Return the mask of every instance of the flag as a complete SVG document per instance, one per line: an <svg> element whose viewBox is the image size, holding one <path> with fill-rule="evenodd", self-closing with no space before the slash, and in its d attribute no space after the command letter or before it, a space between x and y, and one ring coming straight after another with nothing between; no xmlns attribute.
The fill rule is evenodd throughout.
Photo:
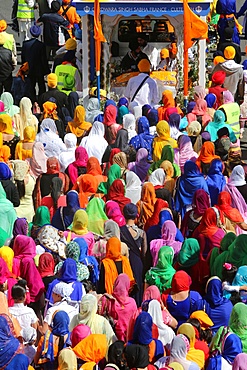
<svg viewBox="0 0 247 370"><path fill-rule="evenodd" d="M200 19L190 8L187 0L183 0L184 16L183 15L184 23L184 95L187 96L188 94L188 50L196 41L192 39L206 39L208 36L208 27L207 23Z"/></svg>
<svg viewBox="0 0 247 370"><path fill-rule="evenodd" d="M100 7L99 0L95 0L94 3L94 38L96 41L105 42L106 42L106 40L103 34L101 22L100 17Z"/></svg>

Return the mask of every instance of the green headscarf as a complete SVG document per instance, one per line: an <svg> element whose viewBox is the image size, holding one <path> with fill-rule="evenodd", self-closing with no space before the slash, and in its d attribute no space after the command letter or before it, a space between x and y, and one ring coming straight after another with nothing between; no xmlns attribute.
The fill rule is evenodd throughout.
<svg viewBox="0 0 247 370"><path fill-rule="evenodd" d="M213 248L210 258L210 268L211 276L215 276L215 275L221 278L222 278L222 269L224 262L228 262L229 254L228 250L231 244L235 241L236 237L236 235L232 232L228 232L223 238L220 243L220 249L218 248Z"/></svg>
<svg viewBox="0 0 247 370"><path fill-rule="evenodd" d="M146 274L145 277L146 282L150 285L156 285L160 291L161 293L165 290L169 288L171 288L171 283L174 273L175 275L176 270L172 267L174 255L174 251L171 247L167 246L162 246L164 247L161 247L158 253L158 261L156 266L151 268Z"/></svg>
<svg viewBox="0 0 247 370"><path fill-rule="evenodd" d="M108 221L108 219L104 211L105 204L103 200L101 198L93 197L88 204L86 211L88 215L88 230L95 233L99 235L104 235L104 224L107 219Z"/></svg>
<svg viewBox="0 0 247 370"><path fill-rule="evenodd" d="M121 169L119 165L118 164L112 164L109 170L107 182L102 182L99 184L97 192L107 194L110 187L114 180L119 179L121 176Z"/></svg>
<svg viewBox="0 0 247 370"><path fill-rule="evenodd" d="M16 212L13 206L12 202L11 202L7 199L5 191L0 181L0 213L1 227L6 233L8 238L12 237L12 235L14 223L17 217Z"/></svg>
<svg viewBox="0 0 247 370"><path fill-rule="evenodd" d="M148 172L149 176L154 170L158 169L164 160L168 160L173 166L174 170L174 177L177 177L181 175L181 171L178 165L174 163L174 149L169 145L165 145L162 150L161 157L161 159L151 164L150 168L149 168Z"/></svg>
<svg viewBox="0 0 247 370"><path fill-rule="evenodd" d="M240 234L235 240L229 247L229 261L225 262L229 262L237 267L244 266L242 265L247 265L247 235L245 234Z"/></svg>
<svg viewBox="0 0 247 370"><path fill-rule="evenodd" d="M49 210L46 206L41 206L39 207L38 207L35 214L34 219L33 225L41 227L47 224L49 224L51 223L50 219L50 215Z"/></svg>
<svg viewBox="0 0 247 370"><path fill-rule="evenodd" d="M199 244L197 240L193 238L189 238L184 241L180 251L178 255L178 263L183 267L188 268L194 266L199 260L200 245Z"/></svg>
<svg viewBox="0 0 247 370"><path fill-rule="evenodd" d="M9 236L8 236L7 232L0 227L0 247L4 246L5 245L5 241L7 240Z"/></svg>
<svg viewBox="0 0 247 370"><path fill-rule="evenodd" d="M218 330L216 334L214 336L210 345L210 351L211 353L215 351L216 350L220 353L224 352L223 351L224 346L225 342L224 338L230 333L232 333L230 327L225 326L221 326Z"/></svg>
<svg viewBox="0 0 247 370"><path fill-rule="evenodd" d="M237 335L238 335L242 342L243 348L243 352L246 353L247 351L247 306L243 303L237 303L233 308L230 318L229 326L232 331Z"/></svg>
<svg viewBox="0 0 247 370"><path fill-rule="evenodd" d="M66 245L65 253L67 258L71 258L75 260L76 261L77 269L77 277L78 281L80 281L87 280L89 277L89 271L87 267L83 264L79 262L80 250L78 243L72 241Z"/></svg>

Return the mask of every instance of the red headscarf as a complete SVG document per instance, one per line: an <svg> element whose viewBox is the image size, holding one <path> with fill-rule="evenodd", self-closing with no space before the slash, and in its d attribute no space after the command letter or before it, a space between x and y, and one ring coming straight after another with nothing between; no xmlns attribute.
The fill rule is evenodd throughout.
<svg viewBox="0 0 247 370"><path fill-rule="evenodd" d="M77 183L79 183L79 196L80 206L81 208L85 208L88 204L90 196L96 193L98 186L98 182L96 178L96 177L91 174L85 174L83 175L82 175L78 178ZM75 191L75 186L71 189Z"/></svg>
<svg viewBox="0 0 247 370"><path fill-rule="evenodd" d="M193 198L193 202L194 208L193 207L194 213L198 216L202 216L205 212L210 206L210 200L209 196L206 191L202 189L198 189L194 194Z"/></svg>
<svg viewBox="0 0 247 370"><path fill-rule="evenodd" d="M145 225L144 230L147 231L149 227L156 225L158 225L159 221L159 217L160 211L164 208L169 208L169 206L168 202L160 198L158 198L154 206L154 210L153 214L147 221Z"/></svg>
<svg viewBox="0 0 247 370"><path fill-rule="evenodd" d="M205 212L201 220L200 224L196 229L199 234L203 234L206 237L212 237L219 229L219 227L217 225L217 219L216 210L215 210L212 208L208 208ZM222 215L222 214L219 210L221 221L222 222L224 221Z"/></svg>
<svg viewBox="0 0 247 370"><path fill-rule="evenodd" d="M197 166L201 169L201 162L208 164L212 162L215 159L220 159L220 157L216 155L215 154L215 147L213 142L207 141L202 146L200 154L196 161Z"/></svg>
<svg viewBox="0 0 247 370"><path fill-rule="evenodd" d="M54 269L55 265L54 260L51 254L51 253L46 252L42 254L39 259L39 263L38 270L42 278L46 277L47 276L53 276L54 274Z"/></svg>
<svg viewBox="0 0 247 370"><path fill-rule="evenodd" d="M117 107L112 105L109 105L105 108L104 117L103 123L108 127L114 124L116 124L117 112Z"/></svg>
<svg viewBox="0 0 247 370"><path fill-rule="evenodd" d="M87 174L90 174L94 176L98 175L102 175L102 170L100 166L100 164L97 158L95 157L90 157L87 162L86 168L87 170Z"/></svg>
<svg viewBox="0 0 247 370"><path fill-rule="evenodd" d="M175 273L172 279L171 287L171 291L174 293L176 293L184 291L188 291L192 282L191 278L186 272L181 270Z"/></svg>
<svg viewBox="0 0 247 370"><path fill-rule="evenodd" d="M131 203L131 200L128 198L124 196L125 192L124 187L122 180L118 179L116 181L115 179L109 189L108 194L107 196L108 200L112 200L118 203L120 208L121 212L123 212L123 209L126 204Z"/></svg>
<svg viewBox="0 0 247 370"><path fill-rule="evenodd" d="M78 167L86 167L88 159L88 155L86 149L83 147L79 146L75 151L75 161L68 166L68 173L71 181L73 185L74 185L78 177Z"/></svg>
<svg viewBox="0 0 247 370"><path fill-rule="evenodd" d="M47 159L47 172L45 173L50 174L56 174L60 172L60 165L58 159L54 157L51 157Z"/></svg>
<svg viewBox="0 0 247 370"><path fill-rule="evenodd" d="M220 193L218 197L218 203L215 207L222 211L227 218L233 222L238 223L244 222L244 220L238 209L232 207L231 204L231 197L229 193L225 191L224 191Z"/></svg>

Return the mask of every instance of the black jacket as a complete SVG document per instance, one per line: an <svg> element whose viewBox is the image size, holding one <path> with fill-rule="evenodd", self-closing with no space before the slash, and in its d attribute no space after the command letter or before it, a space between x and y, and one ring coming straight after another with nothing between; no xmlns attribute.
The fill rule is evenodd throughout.
<svg viewBox="0 0 247 370"><path fill-rule="evenodd" d="M69 38L69 35L66 29L69 25L69 22L66 20L60 15L56 13L44 13L37 21L38 23L42 22L44 25L44 42L46 46L53 47L57 47L61 46L59 42L59 27L62 27L64 32L65 38L65 39Z"/></svg>
<svg viewBox="0 0 247 370"><path fill-rule="evenodd" d="M34 77L39 76L43 76L50 73L50 70L46 56L46 51L45 44L34 38L31 39L23 42L22 49L21 57L22 61L22 65L24 62L28 62L29 68L29 75Z"/></svg>
<svg viewBox="0 0 247 370"><path fill-rule="evenodd" d="M12 52L1 45L0 46L0 82L2 82L6 80L12 73L14 66L13 67L12 56Z"/></svg>
<svg viewBox="0 0 247 370"><path fill-rule="evenodd" d="M20 205L20 201L19 194L17 188L14 183L10 180L1 180L1 183L5 191L7 199L12 202L12 203L14 207L18 207Z"/></svg>
<svg viewBox="0 0 247 370"><path fill-rule="evenodd" d="M65 107L69 105L68 98L68 97L64 92L60 91L56 88L48 88L48 91L42 94L39 98L39 106L42 107L43 107L43 103L47 102L51 97L54 98L55 98L57 107L58 116L63 119L63 116L62 107Z"/></svg>

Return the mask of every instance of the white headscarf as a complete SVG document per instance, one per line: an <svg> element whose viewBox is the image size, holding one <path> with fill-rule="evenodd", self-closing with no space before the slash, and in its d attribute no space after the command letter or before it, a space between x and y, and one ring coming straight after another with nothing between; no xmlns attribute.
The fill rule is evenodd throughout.
<svg viewBox="0 0 247 370"><path fill-rule="evenodd" d="M132 140L130 139L137 135L135 128L136 127L136 123L135 116L133 114L129 113L123 116L123 128L127 130L128 132L128 141Z"/></svg>
<svg viewBox="0 0 247 370"><path fill-rule="evenodd" d="M126 189L125 196L130 199L131 199L131 202L135 204L140 200L141 196L141 181L137 175L133 172L131 171L127 171L126 174Z"/></svg>
<svg viewBox="0 0 247 370"><path fill-rule="evenodd" d="M160 168L156 170L152 172L152 173L149 177L148 181L152 183L155 186L163 186L165 181L165 173L163 169Z"/></svg>
<svg viewBox="0 0 247 370"><path fill-rule="evenodd" d="M237 186L241 186L246 184L245 177L245 173L243 167L240 165L238 165L234 167L229 179L229 184L232 185Z"/></svg>
<svg viewBox="0 0 247 370"><path fill-rule="evenodd" d="M68 166L70 164L74 162L75 160L75 153L77 141L77 137L72 133L69 133L64 136L64 142L66 146L67 150L59 155L59 160L61 168L61 171L64 172Z"/></svg>
<svg viewBox="0 0 247 370"><path fill-rule="evenodd" d="M63 282L60 282L56 284L53 289L52 292L61 296L62 298L69 299L69 298L73 291L74 290L72 286L68 284Z"/></svg>
<svg viewBox="0 0 247 370"><path fill-rule="evenodd" d="M37 142L41 142L43 144L45 153L48 158L53 156L57 158L61 152L63 152L67 150L66 146L65 145L61 139L57 134L57 128L55 123L53 119L48 118L43 120L40 126L40 131L36 136L36 140Z"/></svg>
<svg viewBox="0 0 247 370"><path fill-rule="evenodd" d="M94 120L98 115L103 113L104 112L100 111L100 104L98 99L96 98L90 98L87 105L86 110L86 121L92 123L93 125L94 121Z"/></svg>
<svg viewBox="0 0 247 370"><path fill-rule="evenodd" d="M163 322L162 314L161 309L160 303L156 300L154 299L149 302L148 308L148 312L151 316L153 320L153 323L158 327L158 331L159 335L158 339L161 340L164 346L171 343L175 335L173 330Z"/></svg>
<svg viewBox="0 0 247 370"><path fill-rule="evenodd" d="M105 131L104 125L102 122L96 121L95 121L92 126L91 130L88 136L82 138L80 145L81 146L85 148L87 152L89 157L96 157L101 165L102 159L102 157L108 145L108 144L104 137Z"/></svg>

